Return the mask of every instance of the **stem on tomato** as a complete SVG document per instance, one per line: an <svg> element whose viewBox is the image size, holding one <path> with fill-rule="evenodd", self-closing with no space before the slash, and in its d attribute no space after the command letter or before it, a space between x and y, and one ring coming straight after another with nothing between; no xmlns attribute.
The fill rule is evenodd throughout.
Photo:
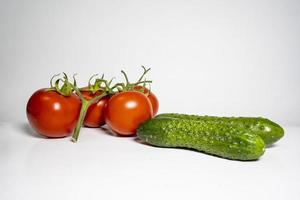
<svg viewBox="0 0 300 200"><path fill-rule="evenodd" d="M77 123L73 134L71 140L73 142L77 142L79 135L80 130L84 121L84 119L86 115L86 113L88 109L91 104L90 105L90 101L86 100L82 100L82 102L79 118Z"/></svg>
<svg viewBox="0 0 300 200"><path fill-rule="evenodd" d="M130 83L127 75L122 69L121 72L124 76L125 77L126 85L129 85Z"/></svg>
<svg viewBox="0 0 300 200"><path fill-rule="evenodd" d="M61 74L56 74L52 76L50 80L50 86L52 89L56 87L53 86L53 79Z"/></svg>
<svg viewBox="0 0 300 200"><path fill-rule="evenodd" d="M142 67L144 71L142 75L137 82L137 83L141 82L143 78L151 69L151 68L146 69L143 65Z"/></svg>
<svg viewBox="0 0 300 200"><path fill-rule="evenodd" d="M95 77L99 75L97 74L95 74L91 76L88 82L88 86L89 88L92 84L91 85L91 80Z"/></svg>
<svg viewBox="0 0 300 200"><path fill-rule="evenodd" d="M107 95L105 92L100 95L95 97L90 100L87 100L83 97L77 87L75 90L78 94L80 94L79 96L82 102L79 118L77 122L76 126L72 135L71 140L73 142L77 142L79 136L80 130L84 121L86 114L88 109L93 103Z"/></svg>

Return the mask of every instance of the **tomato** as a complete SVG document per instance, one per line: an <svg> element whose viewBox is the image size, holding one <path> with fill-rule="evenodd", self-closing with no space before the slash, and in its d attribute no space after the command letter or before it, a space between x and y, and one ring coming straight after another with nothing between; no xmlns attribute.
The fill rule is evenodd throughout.
<svg viewBox="0 0 300 200"><path fill-rule="evenodd" d="M44 136L52 138L64 137L70 135L75 127L79 114L81 105L81 101L74 93L69 96L64 96L55 91L50 91L46 89L40 89L33 94L28 101L26 111L28 120L33 129L38 133Z"/></svg>
<svg viewBox="0 0 300 200"><path fill-rule="evenodd" d="M153 116L155 116L157 114L159 106L159 102L157 98L154 93L153 93L146 88L142 86L138 85L133 88L136 90L143 90L144 94L148 94L148 96L147 96L150 101L152 105L153 111Z"/></svg>
<svg viewBox="0 0 300 200"><path fill-rule="evenodd" d="M87 111L84 121L84 125L88 127L99 127L105 124L105 120L104 116L106 107L107 107L107 103L109 99L109 96L105 96L95 103L90 106ZM94 95L92 92L88 91L81 91L82 94L85 99L90 100L94 97L102 94L100 93L102 92L96 92Z"/></svg>
<svg viewBox="0 0 300 200"><path fill-rule="evenodd" d="M148 96L148 97L152 105L153 109L153 116L155 116L157 114L159 106L159 103L157 98L151 91L149 95Z"/></svg>
<svg viewBox="0 0 300 200"><path fill-rule="evenodd" d="M119 135L124 136L130 136L135 134L138 127L141 123L153 117L153 111L152 106L150 101L145 94L135 91L127 91L121 92L116 94L110 98L106 111L105 116L105 120L107 125L115 132Z"/></svg>

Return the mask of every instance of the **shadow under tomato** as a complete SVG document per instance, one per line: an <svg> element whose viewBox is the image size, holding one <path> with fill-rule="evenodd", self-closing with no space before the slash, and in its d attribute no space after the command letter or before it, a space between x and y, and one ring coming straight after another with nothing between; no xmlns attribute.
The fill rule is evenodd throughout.
<svg viewBox="0 0 300 200"><path fill-rule="evenodd" d="M118 136L118 135L111 130L106 126L103 126L99 128L105 133L111 136L119 137Z"/></svg>
<svg viewBox="0 0 300 200"><path fill-rule="evenodd" d="M133 138L137 136L135 135L121 135L116 133L105 125L105 126L100 127L101 130L107 134L111 136L123 138Z"/></svg>
<svg viewBox="0 0 300 200"><path fill-rule="evenodd" d="M17 123L17 128L20 132L21 133L31 137L40 138L46 138L37 133L32 129L28 123L19 123L18 125Z"/></svg>

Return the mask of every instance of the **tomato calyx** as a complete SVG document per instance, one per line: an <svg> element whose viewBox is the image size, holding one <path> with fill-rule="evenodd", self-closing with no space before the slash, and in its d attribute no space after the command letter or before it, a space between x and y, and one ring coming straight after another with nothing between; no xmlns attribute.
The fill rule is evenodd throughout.
<svg viewBox="0 0 300 200"><path fill-rule="evenodd" d="M74 91L74 87L73 87L76 83L74 76L73 75L74 81L73 85L68 79L68 76L63 71L63 77L61 78L57 78L53 84L54 79L62 74L57 74L52 76L50 80L50 88L46 90L51 91L55 91L61 95L66 96L70 96L72 95Z"/></svg>
<svg viewBox="0 0 300 200"><path fill-rule="evenodd" d="M99 74L95 74L89 79L88 88L84 91L88 91L92 93L93 94L100 91L101 92L106 92L108 94L114 94L112 87L111 89L111 84L114 78L110 79L110 81L108 81L105 79L104 78L104 74L102 74L101 78L96 78L93 85L92 83L91 85L91 80Z"/></svg>
<svg viewBox="0 0 300 200"><path fill-rule="evenodd" d="M143 66L141 66L143 70L143 72L139 79L135 82L131 83L125 71L121 70L121 72L123 75L125 79L125 84L123 83L116 83L114 87L119 91L117 92L132 91L137 91L143 93L147 96L150 94L150 85L152 82L152 80L148 80L145 78L144 78L147 73L152 69L150 68L148 68L148 69ZM149 88L147 88L147 84L149 84ZM138 86L140 87L137 87Z"/></svg>

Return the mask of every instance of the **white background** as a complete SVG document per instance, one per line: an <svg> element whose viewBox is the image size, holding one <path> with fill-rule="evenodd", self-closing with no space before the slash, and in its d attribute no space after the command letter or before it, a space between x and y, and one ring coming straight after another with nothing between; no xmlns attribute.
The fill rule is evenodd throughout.
<svg viewBox="0 0 300 200"><path fill-rule="evenodd" d="M247 1L229 0L225 1L211 0L169 0L138 0L100 0L96 1L54 0L0 0L0 81L2 93L0 108L0 200L39 199L200 199L299 199L300 170L300 127L300 61L300 0L252 0ZM176 149L162 149L140 144L132 138L113 137L102 130L83 128L79 142L75 144L71 143L68 138L53 140L45 139L37 136L28 125L25 115L26 102L32 93L39 88L48 87L50 77L59 72L78 73L78 81L83 87L91 75L105 73L107 77L116 76L118 81L122 80L120 69L127 71L131 79L135 80L142 71L140 65L153 68L148 77L154 81L152 89L160 100L160 112L175 112L229 116L263 116L282 124L285 130L285 137L274 146L267 149L265 155L257 162L245 162L231 161L192 151Z"/></svg>
<svg viewBox="0 0 300 200"><path fill-rule="evenodd" d="M69 74L78 73L78 80L83 87L91 74L104 73L109 77L115 76L121 81L120 69L125 69L134 81L141 72L140 65L153 68L148 77L154 81L152 88L159 98L161 105L160 112L180 112L216 115L266 116L282 124L293 125L300 125L300 61L300 1L263 0L239 1L235 0L223 1L212 0L202 1L155 0L149 1L119 1L115 0L99 1L71 1L54 0L44 1L1 0L0 9L0 71L0 81L2 93L0 111L0 120L5 121L16 120L23 121L25 117L25 105L31 94L39 88L49 86L49 80L52 75L63 71Z"/></svg>

